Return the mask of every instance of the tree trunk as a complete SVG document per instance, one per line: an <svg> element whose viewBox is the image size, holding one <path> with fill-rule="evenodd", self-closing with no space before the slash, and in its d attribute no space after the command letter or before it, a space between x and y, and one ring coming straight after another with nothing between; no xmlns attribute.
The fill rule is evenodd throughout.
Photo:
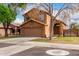
<svg viewBox="0 0 79 59"><path fill-rule="evenodd" d="M50 35L49 40L52 40L52 38L54 35L54 27L53 29L55 20L51 17L50 24Z"/></svg>
<svg viewBox="0 0 79 59"><path fill-rule="evenodd" d="M8 29L9 25L4 23L3 24L5 33L5 37L8 37Z"/></svg>
<svg viewBox="0 0 79 59"><path fill-rule="evenodd" d="M52 31L53 33L52 28L52 18L50 21L50 33L49 40L53 39L52 38Z"/></svg>
<svg viewBox="0 0 79 59"><path fill-rule="evenodd" d="M8 29L7 28L3 29L5 30L5 37L8 37Z"/></svg>
<svg viewBox="0 0 79 59"><path fill-rule="evenodd" d="M53 12L51 8L51 4L49 2L49 14L51 18L50 21L50 31L49 29L50 33L49 36L49 40L52 40L52 36L53 32L52 29L53 31L52 27L53 29L52 24L53 20L52 15Z"/></svg>

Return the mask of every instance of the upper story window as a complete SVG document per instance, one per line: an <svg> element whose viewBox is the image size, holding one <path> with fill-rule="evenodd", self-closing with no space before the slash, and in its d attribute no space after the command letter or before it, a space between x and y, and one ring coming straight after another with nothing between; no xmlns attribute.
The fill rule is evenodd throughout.
<svg viewBox="0 0 79 59"><path fill-rule="evenodd" d="M30 17L25 15L24 18L25 20L29 20L30 18Z"/></svg>
<svg viewBox="0 0 79 59"><path fill-rule="evenodd" d="M39 17L40 20L43 21L44 21L44 14L40 14Z"/></svg>

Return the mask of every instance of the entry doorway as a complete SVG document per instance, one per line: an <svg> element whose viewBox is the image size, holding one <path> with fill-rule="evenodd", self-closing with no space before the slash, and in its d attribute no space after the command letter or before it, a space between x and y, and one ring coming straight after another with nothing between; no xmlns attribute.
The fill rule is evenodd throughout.
<svg viewBox="0 0 79 59"><path fill-rule="evenodd" d="M60 29L60 23L56 23L55 25L54 23L54 29L53 27L54 31L54 35L60 36L58 35L62 34L60 32L61 27Z"/></svg>

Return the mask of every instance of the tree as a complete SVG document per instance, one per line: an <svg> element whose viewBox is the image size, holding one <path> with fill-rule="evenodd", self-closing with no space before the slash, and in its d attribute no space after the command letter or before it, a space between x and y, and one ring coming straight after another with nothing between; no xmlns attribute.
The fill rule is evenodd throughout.
<svg viewBox="0 0 79 59"><path fill-rule="evenodd" d="M79 7L78 9L79 5L79 4L63 4L62 6L58 11L54 17L53 14L54 10L53 5L55 4L51 3L46 4L48 3L44 3L42 4L37 4L37 7L40 8L44 9L47 13L48 11L48 15L49 14L51 18L50 23L50 35L49 40L51 40L53 35L53 31L54 23L57 17L60 16L64 16L62 17L65 21L66 20L68 19L69 21L71 14L75 13L79 11Z"/></svg>
<svg viewBox="0 0 79 59"><path fill-rule="evenodd" d="M76 23L71 23L70 28L70 29L72 33L71 34L73 33L77 35L78 36L79 25Z"/></svg>
<svg viewBox="0 0 79 59"><path fill-rule="evenodd" d="M77 23L71 23L70 25L70 29L75 28L73 27L77 26Z"/></svg>
<svg viewBox="0 0 79 59"><path fill-rule="evenodd" d="M9 2L8 7L12 7L15 12L16 12L20 9L26 9L26 7L27 3L10 3Z"/></svg>
<svg viewBox="0 0 79 59"><path fill-rule="evenodd" d="M26 5L27 4L19 3L20 4L13 3L15 4L11 3L7 3L9 4L0 4L0 23L2 23L5 31L5 37L9 36L8 35L8 29L11 23L15 20L17 13L17 11L21 8L24 9ZM17 9L18 7L18 10Z"/></svg>
<svg viewBox="0 0 79 59"><path fill-rule="evenodd" d="M9 8L3 4L0 4L0 23L2 23L5 31L5 37L9 36L8 35L7 31L8 32L9 25L10 25L12 21L14 21L16 17L16 13L10 8Z"/></svg>

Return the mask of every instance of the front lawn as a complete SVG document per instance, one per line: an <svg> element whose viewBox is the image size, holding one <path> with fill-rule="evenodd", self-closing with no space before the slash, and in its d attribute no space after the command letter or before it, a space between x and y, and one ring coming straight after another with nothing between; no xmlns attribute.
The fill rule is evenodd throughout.
<svg viewBox="0 0 79 59"><path fill-rule="evenodd" d="M35 39L31 41L41 42L45 42L54 43L60 43L73 44L79 44L79 37L57 37L57 38L50 40L49 40L46 38Z"/></svg>

